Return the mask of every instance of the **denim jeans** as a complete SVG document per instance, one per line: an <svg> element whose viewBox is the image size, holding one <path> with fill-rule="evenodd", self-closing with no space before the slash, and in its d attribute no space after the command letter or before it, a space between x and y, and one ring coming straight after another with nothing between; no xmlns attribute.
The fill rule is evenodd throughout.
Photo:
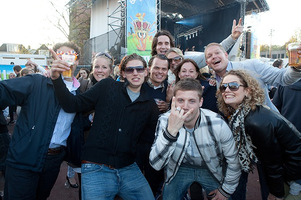
<svg viewBox="0 0 301 200"><path fill-rule="evenodd" d="M198 182L203 188L206 192L207 195L212 191L216 189L220 186L220 184L207 168L194 168L186 166L180 166L180 167L177 173L170 183L164 185L163 195L163 199L166 200L182 200L185 195L186 194L189 187L193 182Z"/></svg>
<svg viewBox="0 0 301 200"><path fill-rule="evenodd" d="M113 200L116 195L120 196L123 200L154 200L153 194L148 183L144 177L136 163L119 169L112 169L107 167L103 165L94 164L90 163L82 164L82 200Z"/></svg>

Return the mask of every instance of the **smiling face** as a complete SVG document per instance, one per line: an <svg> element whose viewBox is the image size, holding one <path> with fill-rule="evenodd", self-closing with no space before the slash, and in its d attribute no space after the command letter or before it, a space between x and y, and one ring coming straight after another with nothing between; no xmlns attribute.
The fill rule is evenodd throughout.
<svg viewBox="0 0 301 200"><path fill-rule="evenodd" d="M97 81L99 81L103 79L108 78L112 71L110 67L110 60L109 62L108 58L102 57L96 57L93 63L93 69L92 73L94 77Z"/></svg>
<svg viewBox="0 0 301 200"><path fill-rule="evenodd" d="M169 49L170 49L170 41L169 37L165 35L162 35L158 37L158 41L156 47L157 54L164 54L164 56Z"/></svg>
<svg viewBox="0 0 301 200"><path fill-rule="evenodd" d="M241 85L244 85L237 75L228 75L226 76L225 76L221 84L230 83L234 82L241 86L238 87L240 88L233 90L229 89L229 87L226 88L224 92L222 92L222 96L225 103L235 109L237 109L239 105L243 102L244 99L249 93L247 88Z"/></svg>
<svg viewBox="0 0 301 200"><path fill-rule="evenodd" d="M213 45L208 47L207 47L205 51L206 61L207 65L215 71L215 73L222 77L226 72L226 70L228 63L228 54L222 50L219 46L215 45Z"/></svg>
<svg viewBox="0 0 301 200"><path fill-rule="evenodd" d="M190 62L185 62L181 67L181 68L178 74L179 79L181 80L185 78L191 78L196 79L198 75L198 72L195 70L197 70L195 66Z"/></svg>
<svg viewBox="0 0 301 200"><path fill-rule="evenodd" d="M203 99L199 97L198 92L193 90L187 90L189 91L183 90L178 90L175 95L176 101L175 103L176 107L179 107L184 110L184 114L185 114L191 109L193 109L192 113L185 119L184 123L185 127L189 128L193 128L198 117L200 112L199 109L202 105Z"/></svg>
<svg viewBox="0 0 301 200"><path fill-rule="evenodd" d="M124 78L126 78L129 83L128 87L131 91L135 92L139 92L141 87L144 82L146 75L147 77L147 71L145 67L143 71L141 71L141 72L136 69L131 72L122 71L122 74ZM142 61L138 60L132 60L127 63L125 68L129 68L133 67L134 68L139 66L143 66L143 65Z"/></svg>
<svg viewBox="0 0 301 200"><path fill-rule="evenodd" d="M168 60L163 60L158 58L154 58L152 65L150 67L150 79L153 85L158 86L167 78L168 70Z"/></svg>
<svg viewBox="0 0 301 200"><path fill-rule="evenodd" d="M84 78L82 79L87 79L88 74L87 73L85 70L80 70L79 73L80 73L80 77Z"/></svg>
<svg viewBox="0 0 301 200"><path fill-rule="evenodd" d="M181 62L183 59L181 56L174 52L170 52L167 56L167 57L170 61L170 69L174 72L176 68Z"/></svg>

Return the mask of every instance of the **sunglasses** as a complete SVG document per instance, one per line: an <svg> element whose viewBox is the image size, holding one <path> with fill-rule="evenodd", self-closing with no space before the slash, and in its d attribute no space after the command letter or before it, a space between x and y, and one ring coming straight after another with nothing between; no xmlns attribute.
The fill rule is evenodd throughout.
<svg viewBox="0 0 301 200"><path fill-rule="evenodd" d="M179 56L172 58L168 59L170 63L171 62L173 61L177 62L182 61L182 57L180 56Z"/></svg>
<svg viewBox="0 0 301 200"><path fill-rule="evenodd" d="M113 61L113 59L111 55L107 53L100 52L96 54L95 55L95 59L97 57L104 56L108 58Z"/></svg>
<svg viewBox="0 0 301 200"><path fill-rule="evenodd" d="M220 85L220 88L219 88L222 93L225 92L225 91L227 87L231 90L229 91L236 91L238 90L240 86L245 87L244 85L241 85L236 82L232 82L228 83L224 83Z"/></svg>
<svg viewBox="0 0 301 200"><path fill-rule="evenodd" d="M130 74L134 73L134 69L135 71L136 69L137 73L144 73L145 69L143 66L136 66L134 67L127 67L124 69L125 73Z"/></svg>

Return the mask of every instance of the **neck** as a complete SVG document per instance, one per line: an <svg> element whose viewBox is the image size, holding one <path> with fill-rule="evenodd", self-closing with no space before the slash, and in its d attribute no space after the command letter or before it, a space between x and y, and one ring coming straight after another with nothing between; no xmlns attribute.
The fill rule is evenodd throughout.
<svg viewBox="0 0 301 200"><path fill-rule="evenodd" d="M150 78L151 83L156 87L160 86L162 84L154 81Z"/></svg>
<svg viewBox="0 0 301 200"><path fill-rule="evenodd" d="M140 92L141 86L137 87L138 88L135 87L127 86L128 89L135 93L136 93Z"/></svg>

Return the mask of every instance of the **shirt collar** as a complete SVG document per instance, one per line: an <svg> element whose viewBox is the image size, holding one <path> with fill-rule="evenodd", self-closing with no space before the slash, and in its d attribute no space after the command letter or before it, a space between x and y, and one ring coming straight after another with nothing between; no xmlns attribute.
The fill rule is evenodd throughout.
<svg viewBox="0 0 301 200"><path fill-rule="evenodd" d="M164 87L164 82L163 82L158 86L154 86L150 79L148 79L147 82L149 86L155 89L163 88L164 89L165 85Z"/></svg>

